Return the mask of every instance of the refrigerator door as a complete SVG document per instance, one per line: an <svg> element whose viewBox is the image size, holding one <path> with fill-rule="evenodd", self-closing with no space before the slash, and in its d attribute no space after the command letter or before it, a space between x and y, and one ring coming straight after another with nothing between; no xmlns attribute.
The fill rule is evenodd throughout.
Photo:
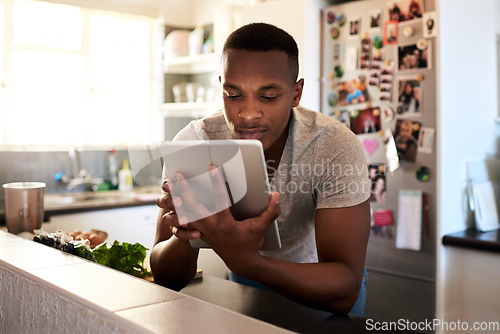
<svg viewBox="0 0 500 334"><path fill-rule="evenodd" d="M367 164L385 165L385 202L371 202L371 210L390 210L394 224L373 230L368 245L366 264L368 272L367 299L365 316L384 321L396 321L402 318L417 321L434 318L435 306L436 248L436 158L433 140L437 119L435 111L437 107L436 88L436 38L428 33L425 18L435 11L435 0L416 0L421 9L410 9L410 0L397 1L369 0L343 3L324 8L322 12L322 35L321 112L343 121L356 133L366 148L370 148L368 140L378 140L378 145L383 145L378 128L372 133L359 121L366 115L373 118L382 131L389 131L394 137L399 153L399 167L392 172L388 172L387 161L377 160L367 150ZM420 191L426 194L426 210L423 215L420 249L416 251L396 247L400 190ZM407 121L411 122L416 146L412 157L404 155L401 144L403 125ZM391 21L395 6L399 6L405 17L398 22ZM414 100L409 98L404 89L408 83L419 93L413 93ZM423 170L427 172L426 177L421 175ZM356 93L356 87L362 94Z"/></svg>

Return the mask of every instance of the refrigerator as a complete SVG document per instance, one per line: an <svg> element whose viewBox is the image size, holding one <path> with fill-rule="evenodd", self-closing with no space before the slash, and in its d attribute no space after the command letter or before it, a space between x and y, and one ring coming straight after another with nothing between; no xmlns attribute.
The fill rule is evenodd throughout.
<svg viewBox="0 0 500 334"><path fill-rule="evenodd" d="M372 179L372 196L371 200L372 226L367 252L367 295L365 316L380 321L397 321L401 319L418 322L435 319L436 251L436 198L437 194L435 130L437 126L436 57L437 20L435 0L366 0L345 2L325 7L321 12L321 112L342 121L358 136L365 152Z"/></svg>

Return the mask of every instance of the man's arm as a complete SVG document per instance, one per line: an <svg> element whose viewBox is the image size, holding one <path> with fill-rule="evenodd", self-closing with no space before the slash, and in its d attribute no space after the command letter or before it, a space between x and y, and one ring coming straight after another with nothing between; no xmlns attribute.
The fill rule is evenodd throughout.
<svg viewBox="0 0 500 334"><path fill-rule="evenodd" d="M187 238L181 239L173 235L170 227L178 225L177 217L174 211L172 202L169 192L166 195L161 197L157 200L157 204L160 208L158 218L155 245L152 250L150 258L151 267L154 277L155 283L159 284L178 291L187 285L194 277L196 273L197 267L198 249L192 248ZM186 233L193 233L193 231L186 231Z"/></svg>
<svg viewBox="0 0 500 334"><path fill-rule="evenodd" d="M361 287L368 239L370 230L370 225L369 200L353 207L333 209L318 209L315 216L317 248L320 263L294 263L274 258L263 257L248 259L248 265L237 265L234 269L230 267L236 274L256 281L292 299L315 308L346 313L350 311L357 299Z"/></svg>

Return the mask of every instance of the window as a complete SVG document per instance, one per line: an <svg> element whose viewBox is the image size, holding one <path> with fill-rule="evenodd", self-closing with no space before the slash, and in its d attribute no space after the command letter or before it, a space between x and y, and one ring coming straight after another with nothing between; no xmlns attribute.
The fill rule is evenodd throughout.
<svg viewBox="0 0 500 334"><path fill-rule="evenodd" d="M162 89L160 23L154 18L91 9L32 0L0 0L0 146L5 147L75 146L84 147L141 145L159 142L162 130L161 113Z"/></svg>

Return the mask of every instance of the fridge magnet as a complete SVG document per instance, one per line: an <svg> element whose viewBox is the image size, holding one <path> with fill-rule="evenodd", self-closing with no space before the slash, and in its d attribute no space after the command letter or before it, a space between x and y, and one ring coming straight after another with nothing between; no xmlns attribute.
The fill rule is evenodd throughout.
<svg viewBox="0 0 500 334"><path fill-rule="evenodd" d="M414 35L414 30L411 26L407 26L405 27L404 27L402 31L404 36L406 37L410 37Z"/></svg>
<svg viewBox="0 0 500 334"><path fill-rule="evenodd" d="M339 105L346 105L362 103L366 102L368 100L367 89L367 79L365 75L360 75L359 79L355 79L338 83L338 95Z"/></svg>
<svg viewBox="0 0 500 334"><path fill-rule="evenodd" d="M411 44L407 45L398 47L398 70L401 71L419 69L430 69L430 46L423 50L420 50L416 44Z"/></svg>
<svg viewBox="0 0 500 334"><path fill-rule="evenodd" d="M328 96L328 103L330 107L334 107L336 106L338 101L337 98L337 94L336 96L335 92L331 92Z"/></svg>
<svg viewBox="0 0 500 334"><path fill-rule="evenodd" d="M346 18L344 14L339 14L337 17L337 22L340 27L343 27L344 26L346 22Z"/></svg>
<svg viewBox="0 0 500 334"><path fill-rule="evenodd" d="M435 129L432 128L422 127L420 133L420 135L418 139L418 152L427 153L432 153L433 151L434 142L435 134Z"/></svg>
<svg viewBox="0 0 500 334"><path fill-rule="evenodd" d="M346 72L347 71L355 71L357 68L357 50L358 50L356 46L348 46L350 47L346 47L345 54L345 60L344 64Z"/></svg>
<svg viewBox="0 0 500 334"><path fill-rule="evenodd" d="M418 181L422 182L426 182L429 180L430 176L430 171L428 167L424 166L420 166L416 171L416 177Z"/></svg>
<svg viewBox="0 0 500 334"><path fill-rule="evenodd" d="M416 45L419 50L423 50L427 49L428 45L428 43L426 39L422 38L418 40Z"/></svg>
<svg viewBox="0 0 500 334"><path fill-rule="evenodd" d="M380 107L381 113L381 118L383 123L391 122L394 120L395 116L395 115L394 111L392 107L388 105L382 107Z"/></svg>
<svg viewBox="0 0 500 334"><path fill-rule="evenodd" d="M387 21L384 23L383 36L383 43L384 45L388 45L397 44L398 25L398 21Z"/></svg>
<svg viewBox="0 0 500 334"><path fill-rule="evenodd" d="M336 78L341 78L344 74L344 69L342 65L336 65L334 68L334 73Z"/></svg>
<svg viewBox="0 0 500 334"><path fill-rule="evenodd" d="M373 37L373 41L372 42L374 48L377 49L382 49L383 45L383 40L381 36L377 35Z"/></svg>
<svg viewBox="0 0 500 334"><path fill-rule="evenodd" d="M333 24L335 22L336 16L334 12L330 11L329 10L326 14L328 24Z"/></svg>
<svg viewBox="0 0 500 334"><path fill-rule="evenodd" d="M369 26L371 31L375 31L380 30L381 26L382 10L378 9L374 10L372 10L369 12L370 24Z"/></svg>
<svg viewBox="0 0 500 334"><path fill-rule="evenodd" d="M388 12L390 19L399 22L403 22L412 20L422 18L424 10L423 0L398 0L396 1L391 1L387 2Z"/></svg>
<svg viewBox="0 0 500 334"><path fill-rule="evenodd" d="M336 27L332 27L330 30L330 37L334 40L335 40L340 36L340 32L338 28Z"/></svg>
<svg viewBox="0 0 500 334"><path fill-rule="evenodd" d="M404 161L411 162L415 162L417 153L417 140L418 140L421 128L421 123L414 121L397 119L396 123L395 136L395 141L399 160Z"/></svg>
<svg viewBox="0 0 500 334"><path fill-rule="evenodd" d="M417 80L402 80L400 79L398 83L398 102L397 113L401 116L421 116L422 112L422 82Z"/></svg>
<svg viewBox="0 0 500 334"><path fill-rule="evenodd" d="M386 203L386 181L385 164L369 164L368 167L368 172L370 180L370 201L380 203Z"/></svg>
<svg viewBox="0 0 500 334"><path fill-rule="evenodd" d="M436 37L437 33L437 17L436 12L427 12L423 14L423 37L426 38L431 38Z"/></svg>
<svg viewBox="0 0 500 334"><path fill-rule="evenodd" d="M360 63L360 69L369 69L370 67L371 47L371 39L369 38L363 38L361 41Z"/></svg>
<svg viewBox="0 0 500 334"><path fill-rule="evenodd" d="M360 20L361 20L358 16L357 18L353 18L349 19L349 36L352 37L359 37L360 31Z"/></svg>
<svg viewBox="0 0 500 334"><path fill-rule="evenodd" d="M350 119L351 129L355 134L368 133L373 133L377 132L381 129L381 125L380 110L377 108L369 108L367 109L361 110L357 113L356 117L352 116Z"/></svg>
<svg viewBox="0 0 500 334"><path fill-rule="evenodd" d="M345 125L349 128L350 128L350 118L349 111L344 109L345 110L338 110L330 114L331 117L339 121Z"/></svg>
<svg viewBox="0 0 500 334"><path fill-rule="evenodd" d="M343 59L343 43L335 43L333 46L333 60L338 61L342 61Z"/></svg>

